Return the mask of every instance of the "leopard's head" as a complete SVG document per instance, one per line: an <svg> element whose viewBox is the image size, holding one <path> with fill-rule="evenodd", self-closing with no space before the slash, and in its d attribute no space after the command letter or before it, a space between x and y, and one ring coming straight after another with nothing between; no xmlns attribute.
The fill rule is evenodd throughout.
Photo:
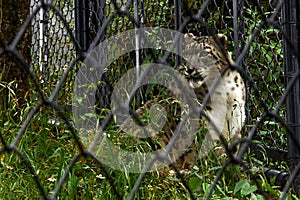
<svg viewBox="0 0 300 200"><path fill-rule="evenodd" d="M213 76L219 74L223 68L224 69L233 64L233 61L228 49L227 43L228 41L226 36L222 34L218 34L214 36L195 36L190 33L184 34L183 49L183 60L182 65L179 66L179 71L190 81L200 83L196 85L201 85L203 81L207 78L214 78Z"/></svg>

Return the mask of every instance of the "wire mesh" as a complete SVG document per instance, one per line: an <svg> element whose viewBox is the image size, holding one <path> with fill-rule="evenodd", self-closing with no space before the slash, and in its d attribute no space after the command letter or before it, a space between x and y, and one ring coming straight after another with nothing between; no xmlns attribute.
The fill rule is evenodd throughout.
<svg viewBox="0 0 300 200"><path fill-rule="evenodd" d="M47 199L61 198L64 192L71 198L110 198L121 199L124 195L129 199L137 198L142 199L151 198L151 193L155 194L155 188L159 191L166 190L165 180L181 188L173 197L197 199L204 196L208 199L221 190L218 183L229 180L221 176L231 170L230 166L243 168L252 179L254 166L265 167L263 175L276 176L277 183L284 187L283 199L291 185L299 167L296 163L291 172L288 180L287 168L288 160L287 152L290 147L287 138L289 133L287 119L288 106L283 103L289 93L286 88L299 78L299 69L293 72L294 79L287 79L290 75L285 71L283 45L286 40L291 43L285 48L299 59L299 48L295 46L292 38L284 32L284 25L289 22L283 21L282 1L252 1L232 0L220 1L216 0L198 1L106 1L100 0L86 1L55 1L51 2L32 0L30 9L32 20L26 25L32 28L32 53L30 74L37 79L32 80L33 87L31 107L23 114L19 127L12 129L18 133L9 137L8 127L1 129L1 166L5 166L8 159L15 162L12 166L19 176L23 176L27 185L33 179L36 193ZM229 51L232 53L246 83L247 96L246 107L247 119L244 128L242 146L237 158L228 158L214 169L212 182L200 188L195 186L206 181L206 177L200 175L200 166L194 166L192 175L199 177L188 179L180 172L178 167L172 164L168 173L161 173L159 177L149 174L145 168L143 173L137 174L117 172L104 165L102 161L86 149L78 135L80 131L74 127L68 107L72 102L72 90L76 73L87 53L105 39L115 35L139 27L156 27L177 30L184 33L192 33L199 36L220 33L227 35ZM127 53L110 64L95 92L99 108L106 109L101 119L101 125L104 129L114 117L110 112L110 98L114 85L121 76L136 66L137 54L140 64L163 60L173 66L180 63L180 58L173 54L164 59L165 50L155 51L144 49L137 52ZM138 108L157 94L148 92L149 87L142 88ZM86 189L94 188L90 184L97 185L96 191L88 193ZM21 55L5 48L21 61ZM84 179L89 176L95 177L96 183ZM225 196L234 197L233 191L227 191ZM43 148L52 153L43 155ZM47 163L44 170L38 163ZM127 179L122 184L118 179ZM26 196L25 191L18 194ZM120 41L121 46L127 41ZM18 34L22 36L22 28ZM56 174L52 176L45 172ZM37 148L32 151L30 147ZM23 189L18 187L18 191ZM47 123L43 124L44 119Z"/></svg>

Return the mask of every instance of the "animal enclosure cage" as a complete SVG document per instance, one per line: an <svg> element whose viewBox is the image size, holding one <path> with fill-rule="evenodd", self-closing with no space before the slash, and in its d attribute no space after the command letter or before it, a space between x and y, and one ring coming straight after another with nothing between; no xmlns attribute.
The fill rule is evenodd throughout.
<svg viewBox="0 0 300 200"><path fill-rule="evenodd" d="M284 186L285 193L289 188L292 181L296 191L300 192L299 183L300 179L297 172L300 166L299 158L300 154L300 97L299 64L299 26L300 6L298 1L289 0L285 1L276 0L254 1L233 0L189 1L180 0L176 1L139 1L79 0L55 1L48 3L32 0L31 12L34 17L31 24L32 30L32 68L39 78L41 85L49 90L49 94L63 75L66 68L77 58L82 60L92 47L109 38L119 33L137 28L150 27L164 28L197 35L213 35L217 33L222 33L228 36L229 48L235 61L240 68L247 87L247 104L246 108L247 118L243 137L246 141L242 146L247 155L253 155L264 165L266 175L276 176L277 184ZM147 50L140 50L121 57L109 68L103 81L111 85L125 72L133 67L138 63L148 62L154 59ZM111 92L108 87L98 93L104 101L104 106L108 106ZM63 106L69 103L72 95L68 87L64 86L71 97L60 96L59 101ZM174 66L180 63L180 58L174 54L166 60ZM289 173L281 170L280 165L287 165L292 169ZM71 85L72 78L66 83ZM68 31L72 30L73 35Z"/></svg>

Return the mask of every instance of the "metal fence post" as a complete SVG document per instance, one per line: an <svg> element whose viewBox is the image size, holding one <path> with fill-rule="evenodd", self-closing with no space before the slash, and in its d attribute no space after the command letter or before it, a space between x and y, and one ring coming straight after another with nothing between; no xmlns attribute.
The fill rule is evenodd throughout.
<svg viewBox="0 0 300 200"><path fill-rule="evenodd" d="M182 22L181 21L182 16L181 7L181 0L174 0L174 4L175 20L175 30L178 31L181 27ZM176 46L176 51L177 55L176 56L175 65L178 66L181 64L182 60L181 55L180 57L182 50L182 38L180 38L179 41Z"/></svg>
<svg viewBox="0 0 300 200"><path fill-rule="evenodd" d="M284 59L286 78L287 83L292 79L296 72L298 72L300 68L299 61L299 44L300 46L299 37L300 32L299 28L299 24L300 6L299 1L291 0L286 0L283 4L283 29L285 36L283 37ZM288 144L289 166L291 171L294 170L295 166L299 163L300 159L300 94L300 80L298 79L293 86L287 97L287 123L289 127L292 132L288 134ZM293 184L294 184L294 188L297 193L300 193L300 173L298 172Z"/></svg>
<svg viewBox="0 0 300 200"><path fill-rule="evenodd" d="M85 52L88 50L89 44L89 31L90 33L89 26L89 0L75 0L75 27L76 31L75 36L80 46L79 54L81 52Z"/></svg>
<svg viewBox="0 0 300 200"><path fill-rule="evenodd" d="M234 36L234 45L235 57L237 58L240 54L240 48L241 48L239 44L240 44L239 35L240 29L239 22L239 18L242 22L243 18L240 18L238 14L240 10L239 1L240 0L233 0L233 20Z"/></svg>
<svg viewBox="0 0 300 200"><path fill-rule="evenodd" d="M49 40L48 42L49 36L49 24L51 19L49 19L49 13L47 10L43 9L41 11L43 16L42 20L39 22L42 23L41 27L42 29L40 33L41 35L39 36L43 39L42 40L43 45L41 51L42 60L41 65L42 63L42 73L46 74L45 75L45 80L49 80L50 78L49 62L50 57L49 46ZM43 52L45 53L42 53Z"/></svg>
<svg viewBox="0 0 300 200"><path fill-rule="evenodd" d="M245 30L244 15L243 17L244 11L244 1L242 0L234 0L232 1L233 11L233 28L234 54L236 60L240 55L241 51L245 45ZM247 90L246 91L246 106L245 104L246 110L246 117L247 121L250 121L250 117L251 115L249 106L248 102L249 96L249 90L248 92L249 84L247 77L248 78L246 74L245 73L244 79ZM239 64L239 65L246 73L248 69L245 63L245 56Z"/></svg>

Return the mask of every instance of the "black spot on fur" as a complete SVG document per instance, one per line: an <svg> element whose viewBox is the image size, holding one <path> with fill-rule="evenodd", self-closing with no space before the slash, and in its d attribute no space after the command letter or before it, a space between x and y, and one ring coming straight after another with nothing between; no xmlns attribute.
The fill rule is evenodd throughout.
<svg viewBox="0 0 300 200"><path fill-rule="evenodd" d="M238 79L237 75L236 77L235 75L234 82L237 83Z"/></svg>
<svg viewBox="0 0 300 200"><path fill-rule="evenodd" d="M206 106L206 108L209 112L210 111L213 109L209 106Z"/></svg>

